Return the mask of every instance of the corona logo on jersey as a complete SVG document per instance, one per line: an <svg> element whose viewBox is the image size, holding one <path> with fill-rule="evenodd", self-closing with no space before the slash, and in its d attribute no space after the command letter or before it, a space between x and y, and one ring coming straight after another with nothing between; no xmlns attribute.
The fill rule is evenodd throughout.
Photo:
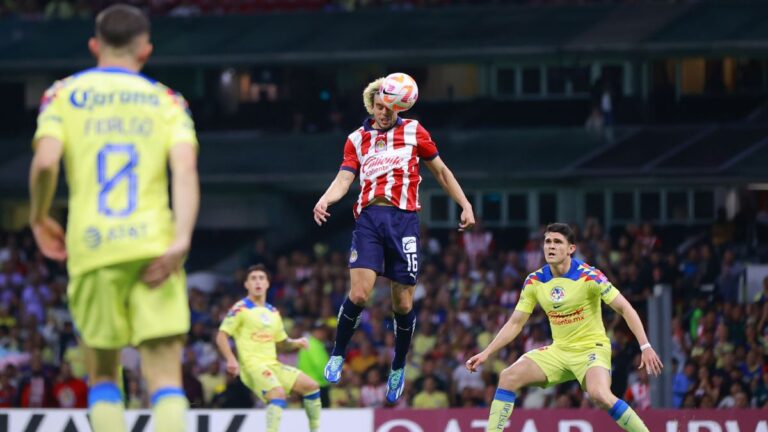
<svg viewBox="0 0 768 432"><path fill-rule="evenodd" d="M553 302L561 302L563 299L565 295L565 291L560 287L555 287L551 290L550 295L550 297Z"/></svg>
<svg viewBox="0 0 768 432"><path fill-rule="evenodd" d="M383 103L390 109L395 112L402 112L412 108L418 98L418 87L414 79L405 73L392 73L385 78L380 88L379 95Z"/></svg>

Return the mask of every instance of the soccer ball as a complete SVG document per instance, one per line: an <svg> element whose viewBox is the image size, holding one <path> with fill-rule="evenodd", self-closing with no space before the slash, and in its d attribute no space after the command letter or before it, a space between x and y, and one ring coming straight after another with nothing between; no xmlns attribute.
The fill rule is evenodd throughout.
<svg viewBox="0 0 768 432"><path fill-rule="evenodd" d="M418 98L418 87L414 79L407 74L398 72L388 75L383 81L379 91L379 95L383 103L390 109L395 112L402 112L411 108L416 102Z"/></svg>

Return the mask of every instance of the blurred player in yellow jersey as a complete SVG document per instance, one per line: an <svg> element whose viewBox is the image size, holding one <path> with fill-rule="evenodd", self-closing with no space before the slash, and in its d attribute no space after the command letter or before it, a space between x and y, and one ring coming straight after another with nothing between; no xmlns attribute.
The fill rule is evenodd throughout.
<svg viewBox="0 0 768 432"><path fill-rule="evenodd" d="M568 225L554 222L545 229L544 254L547 265L529 275L525 282L519 301L510 319L486 348L466 362L466 367L473 372L495 352L515 339L538 302L547 315L552 329L553 343L549 346L530 351L501 373L497 391L491 406L487 431L503 431L514 406L517 390L529 385L551 386L566 381L577 380L588 393L592 401L608 412L622 429L632 432L648 432L647 428L631 407L611 393L611 346L603 325L601 300L622 316L639 342L642 353L640 368L646 368L649 373L658 376L663 365L649 343L639 316L629 303L599 270L571 257L576 250L574 233Z"/></svg>
<svg viewBox="0 0 768 432"><path fill-rule="evenodd" d="M199 187L196 163L198 145L193 123L183 97L139 72L152 52L149 20L136 8L118 4L106 9L96 17L95 36L87 43L99 65L54 83L43 96L33 145L35 152L30 171L31 216L30 221L36 242L46 257L67 262L70 279L68 289L69 305L84 344L89 375L89 406L93 431L125 431L122 397L117 385L120 348L130 344L140 348L142 369L152 399L154 430L165 432L184 431L188 403L182 390L180 358L184 338L190 325L183 261L188 251L199 204ZM62 156L69 188L69 212L66 238L60 225L48 216ZM171 165L173 212L169 207L167 167Z"/></svg>
<svg viewBox="0 0 768 432"><path fill-rule="evenodd" d="M234 376L239 374L243 383L255 393L257 397L267 404L266 432L279 432L282 412L286 405L286 394L293 392L303 397L303 403L309 422L311 432L319 431L321 405L319 385L311 378L297 369L277 362L277 351L292 351L308 348L308 342L306 338L290 339L285 332L279 311L266 301L266 294L270 284L269 274L265 266L260 264L249 267L244 285L248 293L247 296L233 305L220 326L216 341L218 348L227 361L227 372ZM236 358L229 344L229 337L234 338L238 353Z"/></svg>

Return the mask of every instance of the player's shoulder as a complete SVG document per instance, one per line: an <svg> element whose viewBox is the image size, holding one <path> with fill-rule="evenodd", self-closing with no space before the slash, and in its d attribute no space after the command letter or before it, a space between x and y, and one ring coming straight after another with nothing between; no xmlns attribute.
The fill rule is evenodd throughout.
<svg viewBox="0 0 768 432"><path fill-rule="evenodd" d="M526 279L524 283L524 287L530 285L536 285L540 284L545 283L552 279L552 274L548 264L529 274Z"/></svg>
<svg viewBox="0 0 768 432"><path fill-rule="evenodd" d="M156 82L155 85L158 91L171 105L178 107L188 112L189 110L189 106L187 101L181 93L175 90L160 82Z"/></svg>
<svg viewBox="0 0 768 432"><path fill-rule="evenodd" d="M256 305L246 297L238 301L233 305L230 308L227 314L227 317L233 317L246 310L251 309Z"/></svg>
<svg viewBox="0 0 768 432"><path fill-rule="evenodd" d="M574 259L574 263L576 268L578 279L583 279L586 281L595 281L599 283L607 282L607 278L602 271L595 267L589 264L579 260Z"/></svg>
<svg viewBox="0 0 768 432"><path fill-rule="evenodd" d="M269 303L265 303L264 306L267 310L271 312L279 315L280 314L278 309L273 305Z"/></svg>
<svg viewBox="0 0 768 432"><path fill-rule="evenodd" d="M71 88L76 79L77 75L70 75L70 76L54 81L44 92L41 98L40 105L40 112L44 111L47 106L60 95L64 93L67 89Z"/></svg>

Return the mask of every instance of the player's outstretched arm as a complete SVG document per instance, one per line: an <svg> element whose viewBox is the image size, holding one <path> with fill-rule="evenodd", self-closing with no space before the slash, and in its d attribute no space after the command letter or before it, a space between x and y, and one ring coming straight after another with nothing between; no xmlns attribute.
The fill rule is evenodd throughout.
<svg viewBox="0 0 768 432"><path fill-rule="evenodd" d="M440 185L462 209L459 228L460 231L471 228L475 223L475 219L472 206L466 197L461 187L452 172L438 155L435 159L423 161L432 173Z"/></svg>
<svg viewBox="0 0 768 432"><path fill-rule="evenodd" d="M178 143L171 148L170 155L170 164L172 175L172 195L173 211L176 228L175 238L164 255L153 260L144 272L143 279L150 287L156 287L160 285L173 273L180 269L189 250L193 231L199 208L200 197L196 147L191 143Z"/></svg>
<svg viewBox="0 0 768 432"><path fill-rule="evenodd" d="M515 310L509 319L487 347L480 353L474 356L467 361L465 365L467 369L473 372L493 354L501 348L509 344L517 337L530 316L530 313Z"/></svg>
<svg viewBox="0 0 768 432"><path fill-rule="evenodd" d="M63 153L63 143L59 140L48 136L44 136L35 142L35 153L31 164L29 179L30 201L30 225L37 244L41 251L47 258L63 262L67 256L63 229L56 221L49 217L49 212L57 185L60 161Z"/></svg>
<svg viewBox="0 0 768 432"><path fill-rule="evenodd" d="M609 305L612 309L622 316L640 344L642 352L639 369L645 368L648 373L654 376L658 376L663 368L663 364L651 346L649 342L640 318L636 311L623 295L619 294Z"/></svg>
<svg viewBox="0 0 768 432"><path fill-rule="evenodd" d="M279 342L276 345L278 351L283 352L290 352L308 348L308 340L302 337L302 338L293 339L289 338Z"/></svg>
<svg viewBox="0 0 768 432"><path fill-rule="evenodd" d="M331 214L327 211L328 207L337 202L346 195L355 178L355 174L349 171L343 169L338 172L336 177L325 192L320 198L313 209L313 216L316 223L320 226L328 221L327 219Z"/></svg>
<svg viewBox="0 0 768 432"><path fill-rule="evenodd" d="M220 352L226 360L227 364L226 368L228 373L233 376L237 376L239 373L239 365L237 359L232 350L229 344L229 335L222 331L218 331L216 338L216 344Z"/></svg>

